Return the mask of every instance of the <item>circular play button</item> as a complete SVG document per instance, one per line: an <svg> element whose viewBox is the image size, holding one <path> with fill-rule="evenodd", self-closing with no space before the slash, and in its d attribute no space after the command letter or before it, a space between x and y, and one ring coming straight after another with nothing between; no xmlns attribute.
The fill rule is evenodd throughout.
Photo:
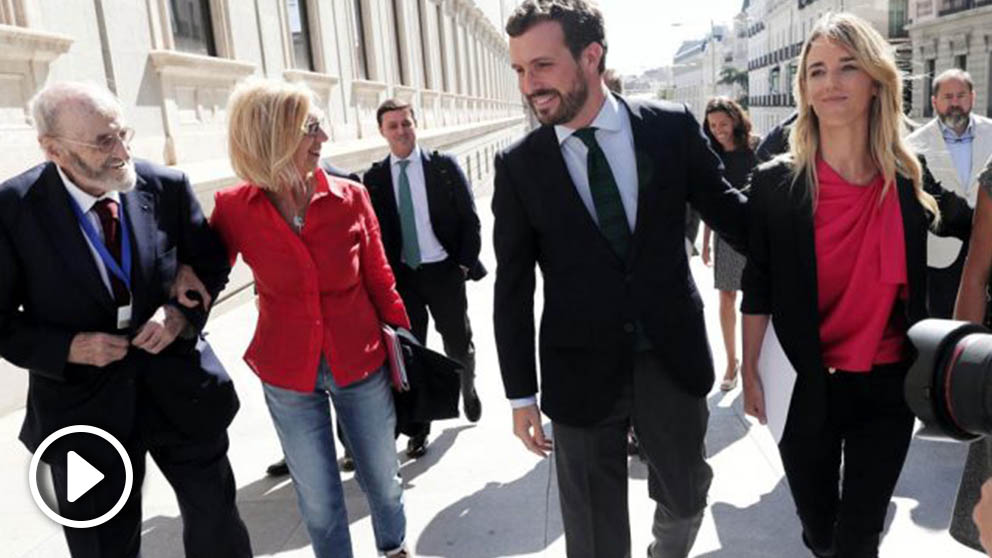
<svg viewBox="0 0 992 558"><path fill-rule="evenodd" d="M66 527L79 528L86 528L98 526L112 519L125 505L131 492L133 481L133 470L127 453L123 446L114 436L99 428L87 425L75 425L63 428L51 434L39 445L32 458L29 469L29 485L32 496L40 510L52 520ZM58 513L56 504L51 504L42 496L38 483L38 470L43 456L53 443L67 436L79 434L97 436L110 445L119 455L123 465L124 481L121 496L113 506L103 514L91 519L81 520L66 518ZM74 451L70 450L65 453L66 472L64 493L67 501L72 503L84 497L102 482L107 482L105 473Z"/></svg>

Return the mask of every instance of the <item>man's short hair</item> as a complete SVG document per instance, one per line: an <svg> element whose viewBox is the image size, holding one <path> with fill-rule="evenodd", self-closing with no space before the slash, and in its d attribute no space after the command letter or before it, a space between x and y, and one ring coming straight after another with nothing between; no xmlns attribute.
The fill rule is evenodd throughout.
<svg viewBox="0 0 992 558"><path fill-rule="evenodd" d="M938 95L940 85L946 81L951 79L955 79L963 82L968 86L969 92L974 91L974 84L971 76L967 71L957 68L951 68L941 73L934 78L932 84L932 96L935 97Z"/></svg>
<svg viewBox="0 0 992 558"><path fill-rule="evenodd" d="M410 104L404 102L394 98L390 98L381 103L376 112L377 123L379 127L381 127L384 115L388 112L400 110L409 109L411 117L415 123L416 121L414 110Z"/></svg>
<svg viewBox="0 0 992 558"><path fill-rule="evenodd" d="M576 60L584 50L590 43L599 43L603 49L603 55L600 61L598 71L602 74L605 70L605 63L607 47L604 21L601 11L586 0L526 0L516 8L507 21L505 29L509 37L518 37L537 24L548 21L553 21L560 24L564 33L566 45Z"/></svg>
<svg viewBox="0 0 992 558"><path fill-rule="evenodd" d="M123 106L117 97L106 87L95 83L66 81L52 84L39 91L29 102L33 123L39 137L59 134L59 119L63 110L89 110L108 117L123 116Z"/></svg>

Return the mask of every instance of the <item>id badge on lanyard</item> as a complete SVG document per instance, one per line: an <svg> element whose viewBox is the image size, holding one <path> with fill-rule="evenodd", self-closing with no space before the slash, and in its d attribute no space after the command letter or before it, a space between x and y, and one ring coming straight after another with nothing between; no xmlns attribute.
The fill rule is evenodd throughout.
<svg viewBox="0 0 992 558"><path fill-rule="evenodd" d="M128 329L131 325L133 297L130 278L132 262L130 240L130 235L123 203L119 203L119 214L118 219L121 236L121 260L120 265L109 252L102 238L97 232L90 221L86 218L77 202L70 197L71 205L80 226L102 261L108 273L120 279L128 289L128 305L117 306L116 321L118 330Z"/></svg>

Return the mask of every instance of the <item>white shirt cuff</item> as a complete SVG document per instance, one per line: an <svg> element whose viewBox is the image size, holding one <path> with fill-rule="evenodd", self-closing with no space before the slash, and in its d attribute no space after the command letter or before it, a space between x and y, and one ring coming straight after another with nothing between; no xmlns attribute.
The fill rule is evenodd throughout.
<svg viewBox="0 0 992 558"><path fill-rule="evenodd" d="M533 395L528 397L509 399L512 408L515 409L529 406L537 404L537 400L536 395Z"/></svg>

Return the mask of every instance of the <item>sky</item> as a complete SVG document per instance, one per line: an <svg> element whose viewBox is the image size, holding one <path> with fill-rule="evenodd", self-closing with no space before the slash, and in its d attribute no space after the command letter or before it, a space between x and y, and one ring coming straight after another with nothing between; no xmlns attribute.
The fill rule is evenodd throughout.
<svg viewBox="0 0 992 558"><path fill-rule="evenodd" d="M673 55L682 41L701 38L709 31L710 22L729 24L743 4L743 0L597 0L604 15L608 48L607 65L617 70L622 74L639 74L645 70L671 64ZM475 0L491 20L498 21L501 16L500 0ZM506 13L519 2L504 0L505 7L502 11Z"/></svg>

